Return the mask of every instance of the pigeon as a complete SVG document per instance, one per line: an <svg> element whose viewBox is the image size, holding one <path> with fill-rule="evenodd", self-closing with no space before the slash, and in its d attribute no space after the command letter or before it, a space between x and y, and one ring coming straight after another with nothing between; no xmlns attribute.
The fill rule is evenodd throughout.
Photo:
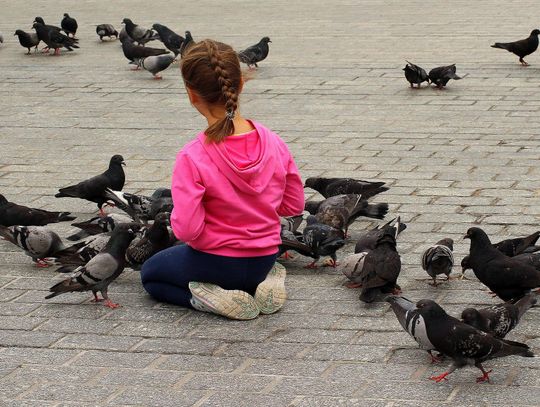
<svg viewBox="0 0 540 407"><path fill-rule="evenodd" d="M97 203L99 210L103 216L102 206L108 201L104 196L106 188L111 188L118 191L123 188L125 181L125 174L122 167L126 163L121 155L114 155L110 160L109 168L101 174L74 185L59 189L59 193L54 196L58 198L65 197L80 198Z"/></svg>
<svg viewBox="0 0 540 407"><path fill-rule="evenodd" d="M385 301L389 303L392 310L396 316L400 324L407 333L419 344L420 348L427 351L431 359L432 363L440 362L441 360L438 356L434 355L432 351L436 348L430 341L427 335L426 328L426 324L423 317L417 310L416 304L404 297L398 296L386 296Z"/></svg>
<svg viewBox="0 0 540 407"><path fill-rule="evenodd" d="M189 48L194 44L194 40L192 36L190 31L185 31L185 37L183 42L181 45L180 49L180 53L181 57L183 57Z"/></svg>
<svg viewBox="0 0 540 407"><path fill-rule="evenodd" d="M419 89L422 82L427 81L429 84L429 79L428 75L424 69L406 60L407 64L403 70L405 73L406 80L410 83L411 88L414 88L415 83Z"/></svg>
<svg viewBox="0 0 540 407"><path fill-rule="evenodd" d="M8 227L0 226L0 236L4 239L16 245L25 251L26 254L31 257L38 267L47 267L50 265L42 259L53 255L57 252L65 248L58 234L45 227L39 226L23 226L17 225Z"/></svg>
<svg viewBox="0 0 540 407"><path fill-rule="evenodd" d="M70 38L60 32L53 29L49 29L41 23L37 22L33 24L33 27L36 31L38 38L42 41L47 45L47 49L55 49L54 55L60 55L60 48L65 48L69 51L73 51L74 48L78 48L80 47L76 44L77 40L73 38Z"/></svg>
<svg viewBox="0 0 540 407"><path fill-rule="evenodd" d="M151 196L137 195L118 191L114 191L110 189L106 190L105 195L108 200L114 202L117 207L123 210L134 219L150 220L154 219L156 215L162 212L172 212L173 204L171 190L167 188L157 188Z"/></svg>
<svg viewBox="0 0 540 407"><path fill-rule="evenodd" d="M136 65L136 70L139 69L139 60L146 58L150 56L155 56L164 54L168 54L168 50L164 49L140 46L136 44L129 38L122 42L122 49L125 56L130 62L132 64Z"/></svg>
<svg viewBox="0 0 540 407"><path fill-rule="evenodd" d="M38 37L37 33L28 33L22 30L19 29L15 31L14 35L18 36L19 42L21 46L27 48L28 50L27 56L31 53L31 48L34 47L34 52L36 52L39 44L40 40Z"/></svg>
<svg viewBox="0 0 540 407"><path fill-rule="evenodd" d="M122 22L125 26L126 32L131 39L139 44L144 46L144 44L150 41L154 40L159 39L159 36L155 34L152 30L149 30L133 23L131 19L125 17Z"/></svg>
<svg viewBox="0 0 540 407"><path fill-rule="evenodd" d="M433 280L432 286L437 287L436 276L442 274L446 274L448 280L454 264L453 251L453 240L449 238L446 238L439 241L433 246L429 247L422 255L422 267Z"/></svg>
<svg viewBox="0 0 540 407"><path fill-rule="evenodd" d="M469 256L469 263L476 277L494 293L504 301L516 300L529 293L530 290L540 287L540 271L536 270L533 266L523 263L513 258L507 256L492 246L488 236L482 229L475 227L468 229L465 237L471 240Z"/></svg>
<svg viewBox="0 0 540 407"><path fill-rule="evenodd" d="M35 23L39 23L45 26L47 29L57 31L59 32L62 31L62 28L58 27L59 26L49 25L45 24L43 18L38 16L39 17L35 17L34 22Z"/></svg>
<svg viewBox="0 0 540 407"><path fill-rule="evenodd" d="M3 43L4 41L4 37L2 33L0 33L0 43Z"/></svg>
<svg viewBox="0 0 540 407"><path fill-rule="evenodd" d="M76 274L58 283L50 288L51 293L44 298L49 299L65 293L71 292L92 291L94 296L94 302L104 301L104 305L110 308L117 308L120 304L113 303L108 296L108 286L123 272L125 265L125 253L134 236L133 230L128 227L118 227L112 232L112 236L103 250L84 265L75 270ZM97 293L101 292L103 299L99 299Z"/></svg>
<svg viewBox="0 0 540 407"><path fill-rule="evenodd" d="M161 24L155 23L152 27L158 34L161 41L166 47L168 49L172 52L177 56L180 52L181 47L183 42L184 42L184 38L167 27Z"/></svg>
<svg viewBox="0 0 540 407"><path fill-rule="evenodd" d="M73 272L76 267L84 265L104 249L111 237L111 233L107 232L91 236L84 240L62 250L56 252L45 259L49 264L62 265L56 272L63 273L68 273Z"/></svg>
<svg viewBox="0 0 540 407"><path fill-rule="evenodd" d="M69 37L70 37L74 38L77 30L78 28L78 24L76 20L74 18L70 17L68 13L64 13L63 18L61 21L61 25L62 29L67 35Z"/></svg>
<svg viewBox="0 0 540 407"><path fill-rule="evenodd" d="M171 246L172 244L167 226L169 225L169 220L170 214L166 212L158 214L152 225L144 229L141 237L135 239L126 251L126 261L131 267L137 270L141 267L143 263L155 254Z"/></svg>
<svg viewBox="0 0 540 407"><path fill-rule="evenodd" d="M513 259L524 263L529 265L533 267L537 270L540 270L540 252L536 252L532 253L524 253L514 256Z"/></svg>
<svg viewBox="0 0 540 407"><path fill-rule="evenodd" d="M399 229L399 225L396 227L388 226L382 229L382 233L376 241L375 248L367 253L363 261L363 266L357 281L361 284L362 290L360 296L360 300L367 303L373 302L379 292L396 294L400 293L401 289L397 283L397 279L401 269L401 260L396 247L396 240Z"/></svg>
<svg viewBox="0 0 540 407"><path fill-rule="evenodd" d="M170 54L163 54L165 55L151 56L139 60L139 66L146 70L152 74L156 80L162 79L162 76L158 74L163 71L169 67L175 60L174 56Z"/></svg>
<svg viewBox="0 0 540 407"><path fill-rule="evenodd" d="M303 216L301 215L295 215L297 216L284 217L280 217L280 222L282 230L286 230L295 234L297 234L302 235L302 234L298 232L298 227L299 228L303 220Z"/></svg>
<svg viewBox="0 0 540 407"><path fill-rule="evenodd" d="M269 51L269 47L268 43L271 42L270 38L265 36L256 44L249 47L242 51L238 52L238 56L240 61L248 65L248 69L256 68L258 67L257 63L263 61L268 55Z"/></svg>
<svg viewBox="0 0 540 407"><path fill-rule="evenodd" d="M344 194L362 194L362 199L366 200L377 194L388 190L384 182L373 182L360 180L349 178L331 178L311 177L306 179L304 187L308 187L315 190L326 198L337 195Z"/></svg>
<svg viewBox="0 0 540 407"><path fill-rule="evenodd" d="M1 193L0 196L0 225L7 226L13 226L17 225L26 226L43 226L48 224L74 220L77 217L71 216L71 212L53 212L40 209L31 208L8 201Z"/></svg>
<svg viewBox="0 0 540 407"><path fill-rule="evenodd" d="M312 253L311 257L315 258L313 262L306 266L306 268L317 268L316 263L321 256L331 256L331 265L336 268L337 262L336 251L345 245L344 235L342 231L325 224L319 223L314 215L309 215L306 220L307 224L303 231L303 243L311 249Z"/></svg>
<svg viewBox="0 0 540 407"><path fill-rule="evenodd" d="M347 236L348 228L358 217L362 216L380 219L384 218L388 210L388 204L384 203L374 204L370 204L359 194L343 194L330 197L322 201L306 201L305 208L310 214L315 215L318 221L344 231L345 236Z"/></svg>
<svg viewBox="0 0 540 407"><path fill-rule="evenodd" d="M120 41L122 44L126 41L130 41L133 42L133 41L129 36L126 31L125 26L121 28L121 30L118 37Z"/></svg>
<svg viewBox="0 0 540 407"><path fill-rule="evenodd" d="M512 329L516 327L520 319L527 310L537 303L536 294L528 294L514 304L508 303L504 303L478 310L474 308L468 308L462 311L461 317L464 322L480 330L488 333L498 338L504 338Z"/></svg>
<svg viewBox="0 0 540 407"><path fill-rule="evenodd" d="M537 50L539 43L538 35L540 34L540 30L534 29L530 34L528 38L508 43L496 43L490 46L496 48L504 49L518 56L519 58L519 62L524 66L530 66L523 58L531 54Z"/></svg>
<svg viewBox="0 0 540 407"><path fill-rule="evenodd" d="M66 239L72 241L76 241L92 235L99 234L105 232L110 232L121 223L132 223L133 219L127 215L116 213L112 213L106 216L97 216L83 222L74 223L70 225L81 229L80 231L67 237ZM131 224L135 226L135 223Z"/></svg>
<svg viewBox="0 0 540 407"><path fill-rule="evenodd" d="M360 277L361 277L364 264L368 251L364 252L356 253L346 256L340 263L338 269L350 280L345 286L349 288L356 288L361 287L362 283Z"/></svg>
<svg viewBox="0 0 540 407"><path fill-rule="evenodd" d="M484 361L505 356L516 355L527 357L535 357L527 345L520 343L496 338L448 315L435 301L423 299L416 303L417 311L422 317L425 325L426 334L430 343L434 345L435 350L452 359L453 362L448 371L440 375L429 378L437 382L444 380L456 369L472 364L482 371L482 376L477 378L477 382L490 381L489 375L491 371L486 371L482 365Z"/></svg>
<svg viewBox="0 0 540 407"><path fill-rule="evenodd" d="M407 228L407 225L401 221L400 217L399 217L388 222L384 225L382 227L378 225L373 229L364 233L357 241L354 252L357 253L366 252L375 249L378 239L384 234L384 230L388 228L393 228L393 233L397 236L403 231ZM392 224L393 222L395 222L393 227Z"/></svg>
<svg viewBox="0 0 540 407"><path fill-rule="evenodd" d="M96 26L96 32L98 36L99 36L101 41L103 41L103 37L109 37L110 40L112 36L114 36L116 40L117 39L119 35L118 31L115 29L113 25L109 24L101 24Z"/></svg>
<svg viewBox="0 0 540 407"><path fill-rule="evenodd" d="M278 248L278 257L284 255L285 258L289 258L292 256L288 255L288 250L293 250L300 254L304 256L309 257L316 259L320 257L312 248L303 242L304 238L302 234L298 235L298 234L287 229L282 227L280 234L281 240L282 241ZM308 268L315 268L314 266Z"/></svg>
<svg viewBox="0 0 540 407"><path fill-rule="evenodd" d="M451 65L434 68L430 71L428 75L431 82L435 84L438 89L441 89L445 87L450 79L458 80L462 78L456 75L456 68L455 63Z"/></svg>

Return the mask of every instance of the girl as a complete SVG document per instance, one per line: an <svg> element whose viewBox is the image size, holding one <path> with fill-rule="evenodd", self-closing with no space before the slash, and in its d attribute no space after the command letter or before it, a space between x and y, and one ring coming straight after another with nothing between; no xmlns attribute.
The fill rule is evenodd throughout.
<svg viewBox="0 0 540 407"><path fill-rule="evenodd" d="M285 143L275 134L261 124L243 118L238 111L238 100L243 84L237 53L228 45L211 40L204 40L191 46L182 59L181 70L190 103L207 119L208 127L178 153L172 177L172 194L174 206L171 216L171 225L175 236L187 244L170 248L155 255L143 265L141 276L144 287L157 300L214 313L235 319L253 319L260 313L275 313L285 302L285 268L275 262L280 242L280 216L290 216L302 213L304 206L303 186L294 161Z"/></svg>

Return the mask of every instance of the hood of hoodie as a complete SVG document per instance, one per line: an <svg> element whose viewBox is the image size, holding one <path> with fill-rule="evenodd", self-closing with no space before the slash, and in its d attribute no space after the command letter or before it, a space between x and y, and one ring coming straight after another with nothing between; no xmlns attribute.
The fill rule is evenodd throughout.
<svg viewBox="0 0 540 407"><path fill-rule="evenodd" d="M245 193L253 195L261 193L265 189L275 173L276 166L281 165L281 163L277 156L276 144L272 142L271 138L275 137L270 131L260 124L252 121L250 121L256 131L259 142L259 154L249 164L243 163L235 163L228 151L225 142L219 143L206 143L206 135L202 131L198 136L199 140L212 161L231 183L235 185L239 190Z"/></svg>

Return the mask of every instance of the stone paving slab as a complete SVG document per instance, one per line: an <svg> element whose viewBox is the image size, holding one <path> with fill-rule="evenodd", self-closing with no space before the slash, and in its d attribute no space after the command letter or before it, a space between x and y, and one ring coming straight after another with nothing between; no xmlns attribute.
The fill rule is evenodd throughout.
<svg viewBox="0 0 540 407"><path fill-rule="evenodd" d="M126 157L127 191L144 194L168 183L176 152L205 124L188 103L177 66L165 71L163 81L154 81L147 72L130 72L117 41L99 43L94 30L98 23L118 24L126 16L147 27L158 21L180 32L189 29L197 40L208 37L224 40L240 50L267 34L272 39L270 55L246 86L241 99L243 113L278 131L296 157L302 176L348 176L386 181L391 189L373 200L389 203L391 216L398 214L410 225L398 242L403 265L400 283L409 299L434 298L455 316L466 306L496 303L477 280L453 280L433 289L420 267L420 255L426 247L443 237L453 237L458 261L469 249L461 238L469 226L481 224L494 240L532 232L538 228L540 185L540 77L538 53L527 57L532 66L523 69L512 54L489 48L490 43L523 38L537 25L536 2L456 1L443 6L414 0L405 2L331 0L323 2L269 0L261 3L249 0L178 2L163 0L147 3L126 0L81 2L54 1L1 2L0 30L6 42L0 45L0 191L13 201L48 209L68 210L84 220L95 214L95 204L52 197L60 187L102 171L112 153ZM494 384L475 385L476 369L464 368L439 385L426 379L446 366L433 366L402 329L385 303L361 304L357 291L343 287L344 278L333 269L303 270L308 261L300 256L287 262L289 301L280 313L248 322L231 321L155 302L141 290L137 271L127 270L110 288L111 297L124 306L113 311L90 303L88 294L67 295L44 301L46 290L61 277L31 265L28 257L0 241L0 404L12 406L353 406L530 406L540 404L539 359L513 357L489 362ZM54 58L43 54L25 55L12 33L18 28L29 30L35 15L42 15L47 23L57 24L65 11L79 20L80 49ZM405 58L428 68L456 62L463 80L451 82L446 90L410 90L401 73ZM539 308L531 310L510 338L528 343L538 354L540 347ZM351 227L352 237L340 255L352 252L356 235L376 223L361 220ZM68 223L51 226L63 236L72 230ZM320 198L312 191L306 190L306 198Z"/></svg>

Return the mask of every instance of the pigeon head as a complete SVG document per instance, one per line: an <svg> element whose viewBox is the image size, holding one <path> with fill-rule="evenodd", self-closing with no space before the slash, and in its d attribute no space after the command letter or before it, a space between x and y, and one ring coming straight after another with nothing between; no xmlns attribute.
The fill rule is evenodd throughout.
<svg viewBox="0 0 540 407"><path fill-rule="evenodd" d="M272 42L269 37L266 36L262 38L261 41L263 43L268 43Z"/></svg>
<svg viewBox="0 0 540 407"><path fill-rule="evenodd" d="M117 165L121 165L125 166L126 165L124 159L121 155L114 155L113 157L112 155L110 162L110 166Z"/></svg>
<svg viewBox="0 0 540 407"><path fill-rule="evenodd" d="M8 203L7 199L1 194L0 195L0 205L2 205Z"/></svg>
<svg viewBox="0 0 540 407"><path fill-rule="evenodd" d="M38 22L34 22L32 26L33 29L35 29L39 27L43 27L44 25L42 23Z"/></svg>
<svg viewBox="0 0 540 407"><path fill-rule="evenodd" d="M484 247L491 246L491 242L489 238L485 232L481 229L476 227L471 227L473 228L469 228L464 238L471 240L471 247L473 246Z"/></svg>
<svg viewBox="0 0 540 407"><path fill-rule="evenodd" d="M125 225L119 224L114 230L111 235L111 237L107 243L105 250L110 249L109 251L112 252L116 250L125 251L129 245L131 241L135 238L135 232L129 225Z"/></svg>
<svg viewBox="0 0 540 407"><path fill-rule="evenodd" d="M539 29L535 29L531 32L530 36L536 36L540 35L540 31Z"/></svg>
<svg viewBox="0 0 540 407"><path fill-rule="evenodd" d="M65 18L69 18L70 17L68 13L64 13L63 15Z"/></svg>
<svg viewBox="0 0 540 407"><path fill-rule="evenodd" d="M19 29L17 29L14 34L14 36L23 35L24 33L24 31Z"/></svg>
<svg viewBox="0 0 540 407"><path fill-rule="evenodd" d="M462 272L464 274L466 270L471 269L471 267L469 263L470 259L470 258L468 255L464 257L461 262Z"/></svg>
<svg viewBox="0 0 540 407"><path fill-rule="evenodd" d="M310 177L305 180L304 187L305 188L317 189L320 184L321 179L316 177Z"/></svg>
<svg viewBox="0 0 540 407"><path fill-rule="evenodd" d="M443 308L438 304L434 300L424 299L417 302L416 305L417 311L424 317L430 317L435 318L447 315Z"/></svg>
<svg viewBox="0 0 540 407"><path fill-rule="evenodd" d="M126 24L127 25L131 24L131 25L133 24L132 20L128 18L124 18L122 21L122 24Z"/></svg>
<svg viewBox="0 0 540 407"><path fill-rule="evenodd" d="M318 223L317 218L313 215L309 215L306 219L306 223L308 226L311 225Z"/></svg>
<svg viewBox="0 0 540 407"><path fill-rule="evenodd" d="M305 210L311 214L311 215L315 215L317 212L319 208L322 201L306 201L305 204Z"/></svg>
<svg viewBox="0 0 540 407"><path fill-rule="evenodd" d="M169 225L170 221L170 213L168 212L162 212L155 216L155 218L154 223L161 224Z"/></svg>
<svg viewBox="0 0 540 407"><path fill-rule="evenodd" d="M449 250L453 250L453 239L449 238L445 238L443 239L442 239L435 244L440 245L442 245L447 247L451 249Z"/></svg>
<svg viewBox="0 0 540 407"><path fill-rule="evenodd" d="M464 310L463 309L461 316L462 321L469 325L474 326L479 326L483 324L481 324L482 318L482 316L479 311L473 308L468 308Z"/></svg>
<svg viewBox="0 0 540 407"><path fill-rule="evenodd" d="M35 17L34 22L35 23L39 23L45 25L45 23L43 19L44 18L37 16L39 17Z"/></svg>

